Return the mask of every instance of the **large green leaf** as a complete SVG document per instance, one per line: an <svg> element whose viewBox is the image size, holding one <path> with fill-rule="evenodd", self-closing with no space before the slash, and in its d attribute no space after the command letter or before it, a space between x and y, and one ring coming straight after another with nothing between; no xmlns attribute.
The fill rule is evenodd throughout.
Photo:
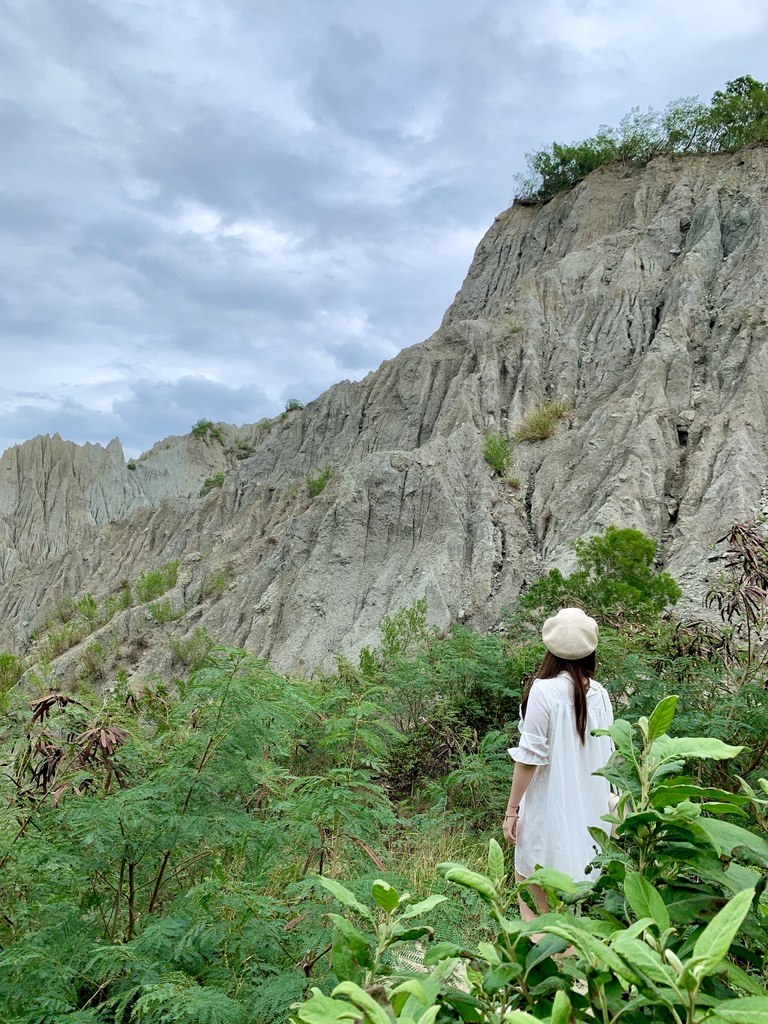
<svg viewBox="0 0 768 1024"><path fill-rule="evenodd" d="M652 745L650 753L650 760L654 764L669 760L706 759L721 760L730 759L736 756L743 750L743 746L734 746L726 744L718 739L710 737L676 737L660 736Z"/></svg>
<svg viewBox="0 0 768 1024"><path fill-rule="evenodd" d="M440 1005L436 1005L426 1010L417 1020L415 1024L435 1024L436 1019L441 1009Z"/></svg>
<svg viewBox="0 0 768 1024"><path fill-rule="evenodd" d="M451 867L445 873L445 878L450 881L474 891L483 898L486 902L493 903L497 902L498 897L494 885L487 877L463 867Z"/></svg>
<svg viewBox="0 0 768 1024"><path fill-rule="evenodd" d="M332 997L344 996L351 1004L364 1012L365 1020L371 1024L391 1024L391 1019L388 1013L364 990L354 982L346 981L338 985L332 992Z"/></svg>
<svg viewBox="0 0 768 1024"><path fill-rule="evenodd" d="M488 873L491 879L495 884L499 884L504 877L505 871L504 854L499 844L495 839L491 838L489 842L488 865Z"/></svg>
<svg viewBox="0 0 768 1024"><path fill-rule="evenodd" d="M343 937L359 964L366 966L372 964L372 954L370 942L352 923L342 916L332 913L327 916Z"/></svg>
<svg viewBox="0 0 768 1024"><path fill-rule="evenodd" d="M566 939L553 935L544 935L537 943L532 946L526 957L525 962L526 975L540 963L561 952L568 947L569 943Z"/></svg>
<svg viewBox="0 0 768 1024"><path fill-rule="evenodd" d="M651 949L645 942L619 934L617 938L611 941L612 946L634 970L656 983L669 986L674 986L676 978L673 972L669 966L656 951Z"/></svg>
<svg viewBox="0 0 768 1024"><path fill-rule="evenodd" d="M492 993L507 985L512 979L519 976L523 970L522 965L516 962L505 963L493 968L485 973L483 981L483 987L486 992Z"/></svg>
<svg viewBox="0 0 768 1024"><path fill-rule="evenodd" d="M412 995L422 1005L426 1006L429 1000L428 996L420 980L416 979L410 979L396 986L390 994L390 1002L396 1014L399 1015Z"/></svg>
<svg viewBox="0 0 768 1024"><path fill-rule="evenodd" d="M628 760L631 759L633 753L632 734L632 727L630 723L622 719L616 719L608 729L604 730L594 730L594 735L608 735L612 740L617 751Z"/></svg>
<svg viewBox="0 0 768 1024"><path fill-rule="evenodd" d="M433 894L421 901L407 907L399 916L399 920L405 920L430 911L435 907L446 900L446 896L437 894Z"/></svg>
<svg viewBox="0 0 768 1024"><path fill-rule="evenodd" d="M494 966L497 966L502 962L497 947L492 943L484 941L479 941L476 946L477 953L479 958Z"/></svg>
<svg viewBox="0 0 768 1024"><path fill-rule="evenodd" d="M768 996L760 997L747 997L740 999L726 1000L718 1004L713 1014L706 1018L705 1024L765 1024L768 1019Z"/></svg>
<svg viewBox="0 0 768 1024"><path fill-rule="evenodd" d="M373 882L371 889L371 894L374 902L388 913L390 913L398 906L399 898L399 894L397 890L384 880L378 879Z"/></svg>
<svg viewBox="0 0 768 1024"><path fill-rule="evenodd" d="M300 1006L296 1012L297 1019L305 1024L334 1024L338 1021L346 1021L359 1019L359 1014L346 1002L326 996L317 988L312 988L312 995L305 1003Z"/></svg>
<svg viewBox="0 0 768 1024"><path fill-rule="evenodd" d="M737 806L748 803L747 797L714 787L700 786L688 778L677 777L670 779L665 779L656 784L650 799L655 806L663 806L672 805L684 799L697 799L701 801L708 801L727 802Z"/></svg>
<svg viewBox="0 0 768 1024"><path fill-rule="evenodd" d="M571 1020L571 1004L567 995L564 991L560 990L555 993L550 1020L550 1024L570 1024Z"/></svg>
<svg viewBox="0 0 768 1024"><path fill-rule="evenodd" d="M465 952L469 956L469 951L454 943L446 941L442 941L430 945L426 950L423 962L427 967L445 960L462 956Z"/></svg>
<svg viewBox="0 0 768 1024"><path fill-rule="evenodd" d="M638 872L630 872L625 877L624 888L625 896L636 917L641 918L651 916L656 923L660 932L666 931L670 923L669 914L662 898L653 886Z"/></svg>
<svg viewBox="0 0 768 1024"><path fill-rule="evenodd" d="M697 824L704 832L716 850L719 856L732 856L735 850L740 847L744 847L751 851L761 861L764 866L768 866L768 841L744 828L731 822L702 817Z"/></svg>
<svg viewBox="0 0 768 1024"><path fill-rule="evenodd" d="M339 902L351 909L355 910L358 914L371 923L374 923L374 918L370 910L361 903L359 901L350 890L338 882L321 875L319 881Z"/></svg>
<svg viewBox="0 0 768 1024"><path fill-rule="evenodd" d="M652 742L667 732L674 717L675 710L678 699L678 695L671 695L666 697L657 705L648 722L648 741Z"/></svg>
<svg viewBox="0 0 768 1024"><path fill-rule="evenodd" d="M434 934L433 929L425 925L415 925L409 926L398 922L393 926L391 934L392 938L392 942L407 942L416 941L425 938L433 938Z"/></svg>
<svg viewBox="0 0 768 1024"><path fill-rule="evenodd" d="M693 975L699 979L713 972L726 956L735 937L750 908L755 891L751 889L742 891L732 898L714 917L699 936L694 946L691 959L687 965Z"/></svg>
<svg viewBox="0 0 768 1024"><path fill-rule="evenodd" d="M524 880L519 883L519 887L527 887L536 883L543 888L552 888L570 894L575 895L590 888L590 886L576 883L569 875L556 869L548 868L539 868Z"/></svg>

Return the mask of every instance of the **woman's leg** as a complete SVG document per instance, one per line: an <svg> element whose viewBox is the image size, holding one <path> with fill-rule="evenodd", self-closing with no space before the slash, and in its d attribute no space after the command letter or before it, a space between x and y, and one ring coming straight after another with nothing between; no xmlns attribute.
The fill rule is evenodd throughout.
<svg viewBox="0 0 768 1024"><path fill-rule="evenodd" d="M538 885L534 884L527 888L534 898L539 914L544 914L549 912L549 907L546 896L543 889ZM521 920L528 922L535 920L537 915L528 905L522 896L518 896L518 900ZM525 881L525 877L515 870L515 881L520 882ZM537 942L541 937L541 933L537 933L531 936L533 942Z"/></svg>

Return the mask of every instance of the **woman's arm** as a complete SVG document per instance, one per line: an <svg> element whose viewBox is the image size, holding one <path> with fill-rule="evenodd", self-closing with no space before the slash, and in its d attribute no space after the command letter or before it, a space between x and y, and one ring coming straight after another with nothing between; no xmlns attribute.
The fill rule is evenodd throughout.
<svg viewBox="0 0 768 1024"><path fill-rule="evenodd" d="M514 768L512 784L503 823L503 833L506 840L514 845L516 838L516 831L520 804L536 770L536 766L517 761Z"/></svg>

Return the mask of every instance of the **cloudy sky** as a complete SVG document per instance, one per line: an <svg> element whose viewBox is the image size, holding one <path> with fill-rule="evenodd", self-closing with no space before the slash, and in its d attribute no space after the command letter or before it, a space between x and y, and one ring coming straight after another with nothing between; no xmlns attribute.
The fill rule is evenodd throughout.
<svg viewBox="0 0 768 1024"><path fill-rule="evenodd" d="M742 73L768 79L768 6L761 0L316 0L0 0L0 345L0 450L42 432L105 443L118 434L132 456L168 434L185 432L201 417L243 424L282 411L288 398L311 399L340 378L358 379L403 348L430 335L460 285L477 243L495 215L510 204L526 152L553 140L572 141L618 119L634 105L660 107L680 96L710 97L715 89Z"/></svg>

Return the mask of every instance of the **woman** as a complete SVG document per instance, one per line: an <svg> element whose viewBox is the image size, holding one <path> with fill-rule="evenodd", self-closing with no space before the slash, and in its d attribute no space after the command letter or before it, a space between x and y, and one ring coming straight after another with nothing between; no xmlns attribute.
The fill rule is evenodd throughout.
<svg viewBox="0 0 768 1024"><path fill-rule="evenodd" d="M592 773L607 763L613 749L609 736L592 737L591 730L608 728L614 719L606 689L593 679L598 633L597 623L579 608L565 608L544 622L542 636L547 652L537 677L523 692L519 745L508 752L516 763L503 828L505 839L515 846L515 878L523 881L539 866L559 869L579 881L587 877L585 869L598 850L588 830L591 826L609 831L601 816L609 812L609 781ZM530 887L540 912L548 911L545 894L539 886ZM519 900L522 919L531 920L535 916L524 901Z"/></svg>

